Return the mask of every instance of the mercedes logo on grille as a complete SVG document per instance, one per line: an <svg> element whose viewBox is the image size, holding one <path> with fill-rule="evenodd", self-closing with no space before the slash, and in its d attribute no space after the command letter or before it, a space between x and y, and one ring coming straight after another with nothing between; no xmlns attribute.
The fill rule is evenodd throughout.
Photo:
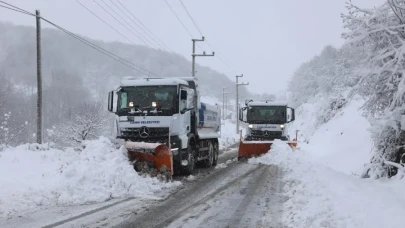
<svg viewBox="0 0 405 228"><path fill-rule="evenodd" d="M150 132L148 128L146 127L141 127L139 131L139 134L141 138L146 138L148 137Z"/></svg>
<svg viewBox="0 0 405 228"><path fill-rule="evenodd" d="M268 131L264 131L264 136L268 136Z"/></svg>

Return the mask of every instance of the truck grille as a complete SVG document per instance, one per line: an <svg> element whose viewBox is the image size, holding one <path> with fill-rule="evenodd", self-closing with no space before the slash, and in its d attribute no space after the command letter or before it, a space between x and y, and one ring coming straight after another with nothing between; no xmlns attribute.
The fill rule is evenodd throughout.
<svg viewBox="0 0 405 228"><path fill-rule="evenodd" d="M282 131L267 131L255 130L251 130L251 137L255 139L269 140L280 139L282 138Z"/></svg>
<svg viewBox="0 0 405 228"><path fill-rule="evenodd" d="M125 128L125 129L121 131L122 136L125 137L133 138L133 139L137 138L142 139L159 138L168 137L169 133L169 128Z"/></svg>

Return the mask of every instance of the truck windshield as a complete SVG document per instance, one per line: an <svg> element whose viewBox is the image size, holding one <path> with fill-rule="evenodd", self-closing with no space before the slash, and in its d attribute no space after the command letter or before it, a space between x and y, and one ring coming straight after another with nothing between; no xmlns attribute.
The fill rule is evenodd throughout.
<svg viewBox="0 0 405 228"><path fill-rule="evenodd" d="M247 115L247 119L248 123L255 124L284 124L286 121L286 107L284 106L253 106L248 108Z"/></svg>
<svg viewBox="0 0 405 228"><path fill-rule="evenodd" d="M121 116L132 115L138 116L139 115L148 115L171 116L178 112L178 101L177 86L135 86L133 87L122 87L121 91L118 94L118 110L117 114Z"/></svg>

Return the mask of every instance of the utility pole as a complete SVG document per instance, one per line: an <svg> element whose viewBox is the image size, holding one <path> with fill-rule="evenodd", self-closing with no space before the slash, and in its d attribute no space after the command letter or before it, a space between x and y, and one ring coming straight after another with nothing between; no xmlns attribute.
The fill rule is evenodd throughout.
<svg viewBox="0 0 405 228"><path fill-rule="evenodd" d="M223 93L222 91L223 97L223 103L222 101L223 105L223 109L222 116L223 120L225 120L225 106L226 102L225 95L231 93L228 91L229 92L225 92L225 87L223 87Z"/></svg>
<svg viewBox="0 0 405 228"><path fill-rule="evenodd" d="M238 106L239 102L239 91L238 87L242 85L249 85L249 83L240 83L239 85L238 80L239 77L243 77L243 74L239 75L236 75L236 103L235 107L236 111L235 114L236 112L236 134L239 134L239 110Z"/></svg>
<svg viewBox="0 0 405 228"><path fill-rule="evenodd" d="M206 54L204 50L203 53L204 54L196 54L195 51L195 42L204 41L205 39L205 37L202 37L202 39L192 39L193 44L192 53L192 76L195 77L195 57L198 56L206 57L207 56L214 56L215 54L215 52L212 52L212 54Z"/></svg>
<svg viewBox="0 0 405 228"><path fill-rule="evenodd" d="M36 35L37 55L37 132L36 134L37 138L37 142L38 144L42 144L42 82L41 61L41 28L40 21L41 19L39 10L36 10Z"/></svg>

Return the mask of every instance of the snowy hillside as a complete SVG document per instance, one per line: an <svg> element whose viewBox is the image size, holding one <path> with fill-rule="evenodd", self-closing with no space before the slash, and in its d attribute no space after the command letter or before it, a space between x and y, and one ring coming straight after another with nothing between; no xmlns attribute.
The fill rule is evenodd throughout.
<svg viewBox="0 0 405 228"><path fill-rule="evenodd" d="M365 104L363 99L357 98L347 103L339 110L335 111L334 116L324 124L315 124L325 116L321 111L322 103L307 103L299 107L296 111L296 121L291 124L291 134L295 133L295 129L299 130L299 147L312 154L317 161L335 170L346 174L350 174L354 173L360 175L364 168L364 164L369 163L373 146L370 130L371 125L367 119L362 114L361 106Z"/></svg>
<svg viewBox="0 0 405 228"><path fill-rule="evenodd" d="M307 107L315 101L324 107L316 107L317 112L323 113L323 115L317 115L313 127L317 128L329 121L331 116L347 102L351 102L361 96L364 100L361 110L361 114L367 117L371 124L370 128L372 147L372 152L369 157L369 163L367 177L377 178L394 176L405 168L405 132L401 122L405 112L404 104L405 90L405 79L403 75L405 66L404 55L404 35L398 31L398 27L402 27L404 19L405 10L403 6L404 1L386 1L378 7L367 9L355 5L351 2L346 3L347 12L341 14L345 30L342 36L346 41L341 47L326 46L321 53L303 64L296 70L290 83L289 90L295 107ZM366 139L366 131L356 132L352 140L360 140L359 144L366 144L370 141ZM357 130L363 123L355 121L351 127ZM353 145L351 152L358 152L358 145Z"/></svg>
<svg viewBox="0 0 405 228"><path fill-rule="evenodd" d="M124 58L138 66L138 70L134 70L96 51L64 33L54 29L44 29L42 35L44 40L42 55L44 83L48 87L54 80L64 80L68 83L72 83L72 80L79 80L84 82L84 86L96 94L104 97L107 92L114 89L110 86L117 86L122 76L148 77L148 71L145 75L138 71L145 72L142 68L151 72L150 77L190 77L191 65L190 60L176 54L172 54L138 45L133 45L114 42L109 43L95 40L88 40L117 55ZM7 23L0 23L0 33L4 35L0 37L0 50L3 50L0 57L0 67L3 75L13 75L11 82L28 86L35 85L35 32L34 27L18 26ZM207 67L197 65L197 74L202 92L220 98L222 94L222 87L232 84L232 80L226 76ZM240 94L248 94L246 88L240 88ZM235 95L235 86L227 88Z"/></svg>
<svg viewBox="0 0 405 228"><path fill-rule="evenodd" d="M96 51L62 32L52 29L43 29L42 34L43 39L42 52L43 97L44 130L51 130L61 128L66 129L66 125L82 114L100 113L101 118L106 118L107 100L107 92L116 89L122 76L148 77L190 77L191 62L182 56L140 46L112 42L108 43L95 40L90 41L115 54L124 58L140 67L151 71L151 75L142 74ZM35 31L33 27L19 26L0 22L0 84L0 128L0 144L16 145L34 142L35 125L33 121L36 117L36 92ZM197 75L201 96L208 95L218 100L222 97L222 89L225 85L230 92L229 96L234 97L235 86L230 78L207 67L197 65ZM99 129L92 135L99 136L107 136L109 129ZM44 142L55 141L50 135L44 133ZM250 94L245 88L240 89L241 96ZM96 106L95 110L89 110L88 106ZM5 118L2 114L7 112L9 116ZM21 112L21 107L25 107L24 112ZM1 129L8 129L7 133ZM88 139L95 139L95 136Z"/></svg>

